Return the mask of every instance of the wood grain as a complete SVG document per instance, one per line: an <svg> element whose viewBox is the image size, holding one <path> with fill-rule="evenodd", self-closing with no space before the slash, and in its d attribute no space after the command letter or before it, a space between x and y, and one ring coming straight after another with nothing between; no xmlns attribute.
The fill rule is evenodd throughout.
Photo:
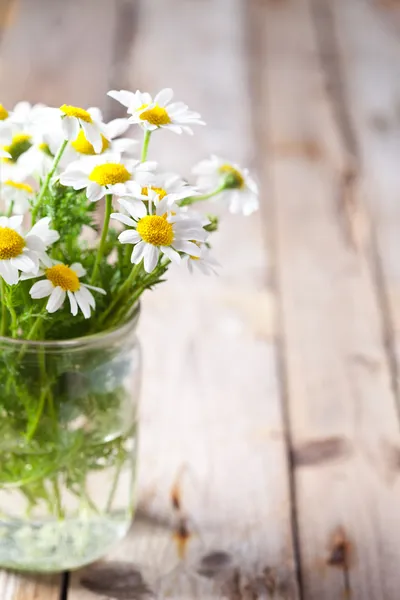
<svg viewBox="0 0 400 600"><path fill-rule="evenodd" d="M283 420L280 403L274 333L274 296L267 286L269 279L269 259L265 257L259 217L244 219L227 216L216 244L217 259L223 264L220 278L196 279L177 269L167 284L144 299L141 332L145 354L140 471L139 514L130 537L114 551L105 565L74 574L69 600L93 600L101 591L108 597L124 597L121 588L131 586L139 598L145 597L149 588L156 597L185 598L243 598L252 597L297 598L290 517L290 504ZM188 172L191 165L214 150L248 164L253 155L250 113L239 108L250 101L246 84L246 64L242 4L237 0L217 0L212 3L177 0L164 3L141 2L136 38L127 72L131 74L130 89L147 89L154 92L167 84L174 87L177 97L202 112L209 128L197 128L195 138L182 138L164 131L154 136L149 157L162 159L165 166Z"/></svg>
<svg viewBox="0 0 400 600"><path fill-rule="evenodd" d="M366 600L398 598L394 585L399 557L400 520L398 516L399 482L397 468L388 456L388 448L399 448L397 409L383 337L381 305L370 258L372 224L364 204L348 125L349 119L341 99L332 96L340 91L341 73L337 65L333 65L328 81L322 69L328 59L336 60L331 48L321 48L317 42L312 6L305 0L278 3L265 11L261 3L255 3L259 34L263 42L263 53L264 95L260 102L259 123L266 114L268 123L264 130L269 142L270 160L266 163L271 179L277 245L276 250L292 441L295 460L297 515L299 525L303 591L306 598L327 600L348 597ZM298 148L311 142L319 149L317 158L297 152L284 155L275 148L293 145ZM359 30L360 23L355 20L348 31Z"/></svg>

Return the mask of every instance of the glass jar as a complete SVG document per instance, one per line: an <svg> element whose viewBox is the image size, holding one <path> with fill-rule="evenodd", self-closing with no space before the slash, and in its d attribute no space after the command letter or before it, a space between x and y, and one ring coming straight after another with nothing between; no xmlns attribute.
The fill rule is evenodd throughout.
<svg viewBox="0 0 400 600"><path fill-rule="evenodd" d="M103 556L113 544L124 536L130 527L134 508L134 487L137 446L137 414L141 372L141 354L136 332L139 311L138 307L132 319L119 329L78 339L59 342L28 342L0 337L0 567L41 572L59 571L79 567Z"/></svg>

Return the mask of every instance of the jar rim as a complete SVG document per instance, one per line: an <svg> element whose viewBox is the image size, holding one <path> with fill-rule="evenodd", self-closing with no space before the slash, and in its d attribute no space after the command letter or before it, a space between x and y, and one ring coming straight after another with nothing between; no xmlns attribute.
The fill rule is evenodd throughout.
<svg viewBox="0 0 400 600"><path fill-rule="evenodd" d="M50 350L69 350L82 349L89 346L104 345L110 345L121 338L125 337L136 329L140 314L140 301L134 305L130 318L121 325L117 327L80 337L62 340L34 340L16 339L0 336L0 349L3 346L18 348L23 346L26 352L36 351L39 347Z"/></svg>

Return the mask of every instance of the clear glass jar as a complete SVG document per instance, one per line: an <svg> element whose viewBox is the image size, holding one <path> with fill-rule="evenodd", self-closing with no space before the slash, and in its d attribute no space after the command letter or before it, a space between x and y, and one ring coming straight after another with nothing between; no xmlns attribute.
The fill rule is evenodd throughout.
<svg viewBox="0 0 400 600"><path fill-rule="evenodd" d="M141 355L136 333L139 308L131 320L119 329L78 339L59 342L29 342L0 338L0 567L41 572L59 571L78 567L96 560L105 554L114 543L122 538L130 527L134 508L134 487L137 444L137 414L141 372Z"/></svg>

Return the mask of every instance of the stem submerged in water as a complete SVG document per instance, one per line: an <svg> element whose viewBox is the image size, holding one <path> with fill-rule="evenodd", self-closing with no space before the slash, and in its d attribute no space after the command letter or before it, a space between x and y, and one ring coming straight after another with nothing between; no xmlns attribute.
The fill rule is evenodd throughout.
<svg viewBox="0 0 400 600"><path fill-rule="evenodd" d="M111 213L112 211L112 194L108 194L106 197L106 202L102 233L100 242L96 258L91 280L92 285L96 280L101 260L103 256L108 234Z"/></svg>

